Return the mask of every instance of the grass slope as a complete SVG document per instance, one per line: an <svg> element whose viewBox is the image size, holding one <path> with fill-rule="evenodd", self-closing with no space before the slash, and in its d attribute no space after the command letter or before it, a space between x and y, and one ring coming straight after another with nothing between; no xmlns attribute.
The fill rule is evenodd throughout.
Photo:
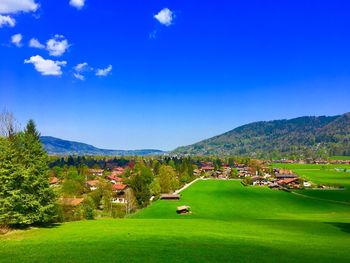
<svg viewBox="0 0 350 263"><path fill-rule="evenodd" d="M132 218L121 220L108 219L67 223L50 228L19 231L0 237L0 262L173 262L285 262L349 262L350 254L348 247L350 243L350 207L348 206L304 198L280 191L251 187L244 187L237 181L211 181L200 181L184 191L180 201L157 201L148 208L141 211ZM193 214L188 216L176 215L174 208L181 203L192 206Z"/></svg>

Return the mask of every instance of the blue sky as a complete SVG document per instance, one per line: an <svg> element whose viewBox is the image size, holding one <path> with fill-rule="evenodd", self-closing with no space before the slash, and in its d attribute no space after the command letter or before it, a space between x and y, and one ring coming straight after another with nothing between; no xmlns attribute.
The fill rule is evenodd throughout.
<svg viewBox="0 0 350 263"><path fill-rule="evenodd" d="M99 147L117 149L157 148L167 150L192 143L230 130L240 125L255 121L297 117L305 115L334 115L349 112L350 90L350 1L241 1L213 0L143 1L61 0L57 1L41 0L0 0L0 107L12 111L23 126L30 117L35 120L42 134L89 143Z"/></svg>

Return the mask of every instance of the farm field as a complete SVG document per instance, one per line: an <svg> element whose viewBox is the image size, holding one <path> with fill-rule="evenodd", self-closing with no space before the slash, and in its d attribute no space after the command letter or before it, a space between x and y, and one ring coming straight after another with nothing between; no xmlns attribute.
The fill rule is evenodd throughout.
<svg viewBox="0 0 350 263"><path fill-rule="evenodd" d="M341 186L345 188L342 190L302 190L294 191L311 197L312 197L343 202L350 202L350 165L341 165L331 164L327 165L307 164L275 164L272 166L293 170L297 174L302 177L314 183L337 187ZM345 169L349 172L339 172L334 169Z"/></svg>
<svg viewBox="0 0 350 263"><path fill-rule="evenodd" d="M183 192L181 201L159 201L127 219L104 219L89 221L73 222L46 228L16 231L4 236L0 236L0 262L115 262L119 261L136 262L201 262L205 261L246 262L269 262L278 260L280 262L348 262L350 258L348 247L350 243L350 206L305 198L281 191L255 187L243 187L239 181L222 181L208 180L197 182ZM191 206L193 213L189 215L176 215L175 207L183 204Z"/></svg>

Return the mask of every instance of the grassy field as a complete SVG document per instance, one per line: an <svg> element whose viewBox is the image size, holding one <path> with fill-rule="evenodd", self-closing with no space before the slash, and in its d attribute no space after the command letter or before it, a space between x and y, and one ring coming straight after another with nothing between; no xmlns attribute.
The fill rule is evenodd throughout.
<svg viewBox="0 0 350 263"><path fill-rule="evenodd" d="M0 262L165 262L202 262L206 261L237 262L349 262L350 254L348 247L350 243L350 206L305 198L281 191L255 187L243 187L239 181L219 181L209 180L198 182L183 192L181 201L159 201L136 214L132 218L115 220L107 219L73 222L46 228L16 231L4 236L0 236ZM191 205L193 213L189 215L177 215L175 211L176 205Z"/></svg>
<svg viewBox="0 0 350 263"><path fill-rule="evenodd" d="M307 179L316 184L323 184L331 186L341 186L345 188L342 190L307 190L295 191L311 197L330 200L350 202L350 165L338 165L334 164L330 165L304 164L275 164L272 166L283 168L290 169L300 176ZM342 172L336 171L336 169L345 169L349 172Z"/></svg>
<svg viewBox="0 0 350 263"><path fill-rule="evenodd" d="M350 156L333 156L329 158L332 160L350 160Z"/></svg>

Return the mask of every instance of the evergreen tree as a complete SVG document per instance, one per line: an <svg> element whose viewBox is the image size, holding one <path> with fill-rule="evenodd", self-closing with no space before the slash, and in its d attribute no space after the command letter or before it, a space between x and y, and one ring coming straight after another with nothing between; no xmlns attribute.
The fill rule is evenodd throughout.
<svg viewBox="0 0 350 263"><path fill-rule="evenodd" d="M29 120L27 125L24 131L27 135L31 135L32 136L37 140L39 141L40 137L40 133L37 131L35 122L33 120Z"/></svg>
<svg viewBox="0 0 350 263"><path fill-rule="evenodd" d="M34 122L30 120L24 132L17 133L12 140L2 139L2 147L5 148L1 151L0 162L0 192L1 212L0 221L9 224L28 225L28 224L49 222L53 220L56 210L55 199L55 195L48 182L48 157L39 140L40 135L37 131Z"/></svg>

